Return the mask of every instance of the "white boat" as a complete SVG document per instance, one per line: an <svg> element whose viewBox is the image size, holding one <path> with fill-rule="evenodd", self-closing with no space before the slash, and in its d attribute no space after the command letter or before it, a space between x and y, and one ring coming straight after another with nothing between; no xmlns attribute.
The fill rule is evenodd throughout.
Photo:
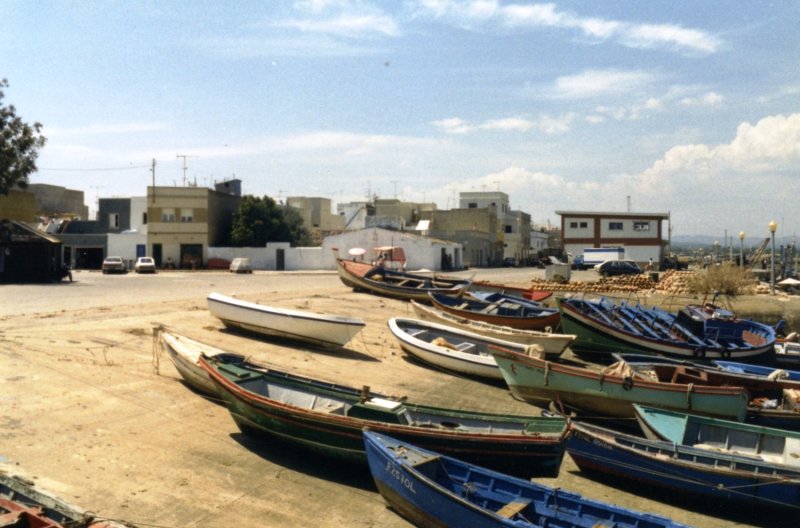
<svg viewBox="0 0 800 528"><path fill-rule="evenodd" d="M411 303L417 317L422 320L443 324L484 336L525 345L538 345L542 347L548 359L555 359L578 337L573 334L564 334L550 333L543 331L517 329L468 319L424 305L412 299Z"/></svg>
<svg viewBox="0 0 800 528"><path fill-rule="evenodd" d="M449 326L421 320L401 318L391 318L388 322L389 329L398 341L399 345L405 352L423 362L445 370L461 374L499 380L504 379L494 359L489 351L490 346L525 354L541 352L541 348L535 345L528 346L484 336Z"/></svg>
<svg viewBox="0 0 800 528"><path fill-rule="evenodd" d="M161 347L169 356L185 383L193 389L208 396L217 397L217 390L205 371L199 366L199 359L202 354L209 357L225 354L223 350L213 347L192 339L163 330L159 331L159 340Z"/></svg>
<svg viewBox="0 0 800 528"><path fill-rule="evenodd" d="M312 312L273 307L237 299L217 293L211 293L207 299L209 311L227 326L271 336L296 340L329 347L339 347L345 345L366 325L362 319L335 315L319 314Z"/></svg>

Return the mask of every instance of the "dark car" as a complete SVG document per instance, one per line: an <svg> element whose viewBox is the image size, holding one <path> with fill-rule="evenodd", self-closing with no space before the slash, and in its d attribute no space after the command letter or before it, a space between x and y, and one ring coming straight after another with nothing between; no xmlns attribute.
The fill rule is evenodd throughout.
<svg viewBox="0 0 800 528"><path fill-rule="evenodd" d="M578 255L573 258L571 264L571 268L575 270L583 270L587 269L587 265L585 264L583 255Z"/></svg>
<svg viewBox="0 0 800 528"><path fill-rule="evenodd" d="M503 259L502 263L503 267L516 267L517 265L516 259L513 257L507 257Z"/></svg>
<svg viewBox="0 0 800 528"><path fill-rule="evenodd" d="M642 269L635 263L631 261L619 260L621 261L606 261L594 267L600 275L606 277L611 276L631 274L639 274L643 273Z"/></svg>

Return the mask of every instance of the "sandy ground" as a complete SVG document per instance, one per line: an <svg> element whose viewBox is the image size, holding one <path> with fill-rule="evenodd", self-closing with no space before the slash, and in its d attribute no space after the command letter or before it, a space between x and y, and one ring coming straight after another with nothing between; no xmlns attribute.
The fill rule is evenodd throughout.
<svg viewBox="0 0 800 528"><path fill-rule="evenodd" d="M539 409L511 398L504 388L446 374L416 364L405 358L385 325L390 317L412 315L406 303L350 291L333 272L295 273L257 272L252 275L233 275L223 272L160 273L153 276L105 276L97 272L76 272L74 283L0 286L0 469L33 479L39 486L104 517L124 520L141 527L229 527L233 526L402 527L410 525L385 505L364 468L346 467L279 443L257 441L240 433L224 407L198 396L183 385L170 360L154 346L154 327L158 324L231 351L238 351L283 369L355 386L370 385L371 389L431 404L495 412L538 413ZM276 306L363 317L368 326L344 350L327 352L260 340L227 331L206 309L205 296L213 291ZM558 478L537 481L628 507L669 516L678 521L695 526L774 526L784 522L783 513L737 508L672 496L655 496L637 486L612 487L581 473L566 455ZM477 278L524 283L536 272L526 269L477 271Z"/></svg>

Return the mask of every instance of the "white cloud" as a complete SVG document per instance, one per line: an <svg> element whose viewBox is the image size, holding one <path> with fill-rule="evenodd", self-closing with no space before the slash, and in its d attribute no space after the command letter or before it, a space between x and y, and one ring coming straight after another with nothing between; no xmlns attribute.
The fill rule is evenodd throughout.
<svg viewBox="0 0 800 528"><path fill-rule="evenodd" d="M448 118L442 120L434 121L432 124L444 132L450 134L464 134L469 133L475 130L475 127L470 125L460 118Z"/></svg>
<svg viewBox="0 0 800 528"><path fill-rule="evenodd" d="M322 20L308 19L296 19L279 22L278 26L292 28L307 33L317 33L348 37L365 36L375 34L394 37L401 33L395 19L383 14L342 14L335 17Z"/></svg>
<svg viewBox="0 0 800 528"><path fill-rule="evenodd" d="M558 77L550 91L552 97L562 99L581 99L613 94L630 94L653 81L655 77L650 73L639 71L627 71L611 69L605 70L588 70L575 75Z"/></svg>
<svg viewBox="0 0 800 528"><path fill-rule="evenodd" d="M702 54L710 54L720 50L721 44L719 39L700 30L684 28L676 25L666 25L644 24L642 25L629 25L621 36L621 42L628 46L638 48L654 48L664 46L679 49L683 49Z"/></svg>
<svg viewBox="0 0 800 528"><path fill-rule="evenodd" d="M507 27L516 29L529 28L558 28L579 30L583 36L600 40L614 39L623 46L638 48L660 48L693 54L705 55L717 52L724 45L719 38L700 29L688 28L673 24L643 24L592 17L583 17L572 12L560 10L555 3L531 4L502 4L495 0L485 0L466 2L443 0L421 0L416 3L415 15L451 21L463 27L470 27L494 22Z"/></svg>
<svg viewBox="0 0 800 528"><path fill-rule="evenodd" d="M489 120L475 126L459 118L451 118L435 121L432 124L444 132L450 134L466 134L475 132L479 130L494 130L525 133L532 129L536 129L548 134L554 134L563 133L569 130L571 124L576 117L574 113L569 113L555 117L544 114L535 120L516 117Z"/></svg>
<svg viewBox="0 0 800 528"><path fill-rule="evenodd" d="M479 128L489 130L506 130L524 132L528 131L536 125L530 120L519 118L506 118L502 119L491 120L481 124Z"/></svg>
<svg viewBox="0 0 800 528"><path fill-rule="evenodd" d="M714 92L709 92L697 97L686 97L680 100L681 106L694 107L702 106L705 107L713 107L722 105L726 101L724 97Z"/></svg>

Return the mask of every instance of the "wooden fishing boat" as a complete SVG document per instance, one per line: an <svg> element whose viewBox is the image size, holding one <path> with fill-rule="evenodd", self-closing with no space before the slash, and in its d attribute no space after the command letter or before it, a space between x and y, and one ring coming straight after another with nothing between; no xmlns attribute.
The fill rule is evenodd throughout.
<svg viewBox="0 0 800 528"><path fill-rule="evenodd" d="M543 301L549 298L553 295L553 291L540 290L536 290L532 288L524 288L486 281L473 281L469 288L469 292L478 292L501 293L511 296L539 302Z"/></svg>
<svg viewBox="0 0 800 528"><path fill-rule="evenodd" d="M800 432L772 428L649 407L635 404L636 418L646 437L652 440L661 440L712 451L720 455L743 455L761 459L776 465L790 467L800 471Z"/></svg>
<svg viewBox="0 0 800 528"><path fill-rule="evenodd" d="M328 347L342 347L365 326L364 320L358 318L273 307L237 299L217 293L212 293L207 298L208 310L228 327L241 329L269 336L295 340Z"/></svg>
<svg viewBox="0 0 800 528"><path fill-rule="evenodd" d="M800 381L800 371L782 369L769 366L718 360L713 360L712 363L718 368L725 371L736 374L746 374L775 379L786 379L792 381Z"/></svg>
<svg viewBox="0 0 800 528"><path fill-rule="evenodd" d="M0 526L12 528L123 528L131 525L124 525L119 522L100 518L95 514L67 502L33 485L31 481L0 472Z"/></svg>
<svg viewBox="0 0 800 528"><path fill-rule="evenodd" d="M795 509L800 508L800 468L771 463L759 456L695 447L671 441L651 440L584 423L571 422L566 450L580 469L600 472L635 482L637 486L652 486L691 495L747 503L778 506Z"/></svg>
<svg viewBox="0 0 800 528"><path fill-rule="evenodd" d="M490 345L500 346L522 353L529 353L530 349L544 353L540 348L517 344L475 334L449 326L415 319L391 318L388 322L388 327L397 340L401 348L411 356L425 363L450 372L498 380L504 380L489 350Z"/></svg>
<svg viewBox="0 0 800 528"><path fill-rule="evenodd" d="M561 314L563 331L578 335L571 347L574 352L586 354L607 354L612 352L635 353L645 353L690 359L733 358L750 358L770 352L775 342L775 328L754 321L738 318L728 311L711 304L688 304L675 313L668 312L660 308L622 302L616 303L604 297L594 300L577 297L556 299Z"/></svg>
<svg viewBox="0 0 800 528"><path fill-rule="evenodd" d="M227 353L223 350L181 335L161 329L159 333L159 342L162 350L166 352L184 381L190 388L200 393L214 398L218 397L216 385L212 383L205 370L200 367L199 362L201 355L208 357L223 356ZM232 355L233 359L239 355Z"/></svg>
<svg viewBox="0 0 800 528"><path fill-rule="evenodd" d="M619 354L625 363L637 376L664 382L692 383L695 390L702 388L723 388L738 387L746 390L749 399L745 418L747 422L759 425L800 431L800 382L776 376L772 378L760 375L727 371L715 366L661 362L659 357L652 364L641 361L628 361L626 354ZM687 408L686 412L694 412L694 408Z"/></svg>
<svg viewBox="0 0 800 528"><path fill-rule="evenodd" d="M640 403L657 407L695 412L699 414L721 417L742 421L747 413L750 396L747 390L740 386L711 386L698 383L699 377L688 371L678 373L676 369L686 369L683 365L658 365L660 376L634 370L629 364L617 363L599 371L583 367L571 366L499 348L492 348L491 352L506 382L514 396L534 404L545 405L552 401L564 406L587 414L625 418L634 417L633 403ZM672 369L671 376L667 378L668 369Z"/></svg>
<svg viewBox="0 0 800 528"><path fill-rule="evenodd" d="M566 420L543 417L517 416L475 412L418 405L372 392L366 387L358 389L283 372L252 363L243 357L235 360L218 356L211 358L200 357L199 363L216 385L234 420L243 432L274 440L279 438L325 455L353 462L366 463L362 433L364 427L455 456L475 463L529 477L533 475L557 475L563 452L563 441L566 430Z"/></svg>
<svg viewBox="0 0 800 528"><path fill-rule="evenodd" d="M528 330L552 330L558 328L560 317L558 310L549 308L523 299L496 294L495 300L484 300L475 298L461 297L438 293L429 293L429 300L437 309L457 316L472 320L485 322L496 325Z"/></svg>
<svg viewBox="0 0 800 528"><path fill-rule="evenodd" d="M411 304L415 314L419 319L451 326L484 336L525 345L540 345L548 358L553 359L561 355L566 348L573 342L576 336L571 334L563 334L534 330L527 330L508 327L469 319L448 313L431 306L427 306L412 300Z"/></svg>
<svg viewBox="0 0 800 528"><path fill-rule="evenodd" d="M358 291L362 291L403 300L417 300L423 302L429 302L427 294L431 292L460 295L469 287L471 281L467 279L457 279L441 277L434 274L428 275L391 270L375 266L364 272L363 264L337 258L337 271L343 283Z"/></svg>
<svg viewBox="0 0 800 528"><path fill-rule="evenodd" d="M774 346L775 356L774 355L775 361L783 364L800 366L800 342L784 340L777 340Z"/></svg>
<svg viewBox="0 0 800 528"><path fill-rule="evenodd" d="M487 469L380 434L365 429L364 441L370 469L377 488L388 504L398 513L418 526L457 527L507 527L530 528L545 526L572 527L590 527L613 526L619 528L660 528L684 526L664 517L643 513L585 498L578 494L520 479Z"/></svg>

